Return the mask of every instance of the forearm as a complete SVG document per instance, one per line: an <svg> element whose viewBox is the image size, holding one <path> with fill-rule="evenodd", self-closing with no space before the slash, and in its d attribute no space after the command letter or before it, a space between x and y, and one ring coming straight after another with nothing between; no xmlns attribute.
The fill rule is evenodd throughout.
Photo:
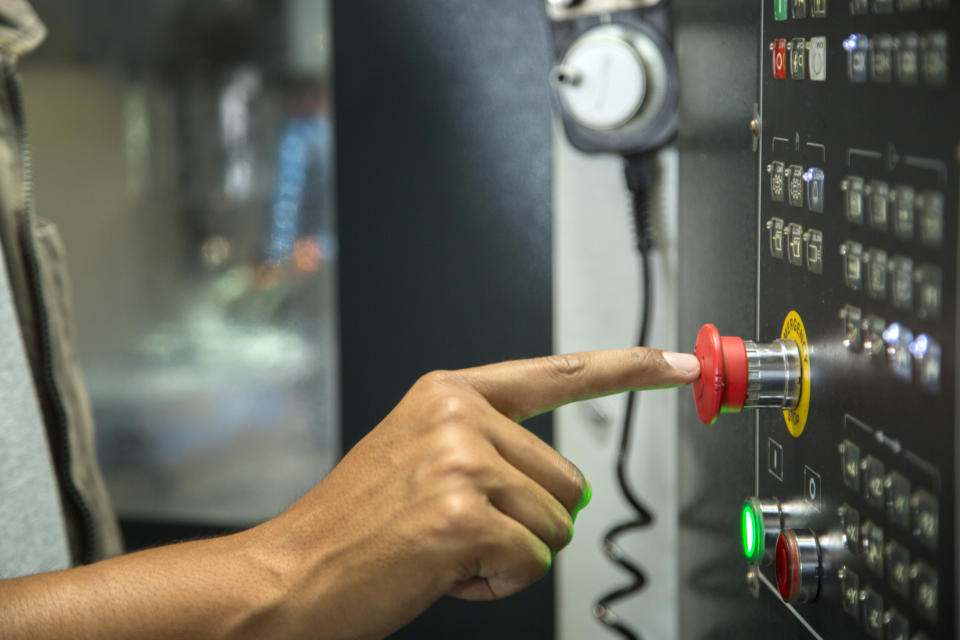
<svg viewBox="0 0 960 640"><path fill-rule="evenodd" d="M254 531L221 538L179 544L148 550L69 570L9 580L0 581L0 636L5 640L62 638L89 639L137 638L146 640L171 638L222 639L289 637L284 611L285 583L283 573L252 542L258 533Z"/></svg>

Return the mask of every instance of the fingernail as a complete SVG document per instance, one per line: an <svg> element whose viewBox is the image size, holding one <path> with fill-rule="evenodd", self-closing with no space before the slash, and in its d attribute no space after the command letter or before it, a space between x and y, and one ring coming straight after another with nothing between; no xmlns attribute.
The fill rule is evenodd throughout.
<svg viewBox="0 0 960 640"><path fill-rule="evenodd" d="M585 479L585 486L583 490L581 498L577 505L573 508L572 519L575 521L580 511L588 505L592 497L592 485Z"/></svg>
<svg viewBox="0 0 960 640"><path fill-rule="evenodd" d="M664 352L662 354L664 359L675 369L687 375L692 375L699 374L700 370L700 364L698 360L694 355L690 354L670 352Z"/></svg>

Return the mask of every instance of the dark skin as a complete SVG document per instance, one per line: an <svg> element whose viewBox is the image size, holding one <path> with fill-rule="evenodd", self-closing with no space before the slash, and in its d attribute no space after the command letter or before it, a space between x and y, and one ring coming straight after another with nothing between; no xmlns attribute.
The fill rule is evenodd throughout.
<svg viewBox="0 0 960 640"><path fill-rule="evenodd" d="M6 640L61 638L213 639L254 638L338 639L381 638L405 624L445 594L478 601L507 597L547 574L554 556L571 541L575 514L589 496L589 486L577 467L517 423L569 402L631 389L673 386L692 382L700 373L694 356L636 348L507 362L456 371L433 372L420 379L393 410L321 483L280 515L252 529L231 536L152 549L61 572L0 581L0 636Z"/></svg>

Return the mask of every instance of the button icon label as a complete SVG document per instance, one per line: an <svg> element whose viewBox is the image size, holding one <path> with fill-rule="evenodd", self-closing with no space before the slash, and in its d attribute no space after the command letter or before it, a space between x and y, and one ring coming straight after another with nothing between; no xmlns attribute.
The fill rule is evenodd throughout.
<svg viewBox="0 0 960 640"><path fill-rule="evenodd" d="M783 480L783 448L778 442L771 438L768 438L768 469L769 473L782 482Z"/></svg>
<svg viewBox="0 0 960 640"><path fill-rule="evenodd" d="M821 511L821 478L820 474L816 472L808 466L804 466L804 501L811 506L817 511Z"/></svg>

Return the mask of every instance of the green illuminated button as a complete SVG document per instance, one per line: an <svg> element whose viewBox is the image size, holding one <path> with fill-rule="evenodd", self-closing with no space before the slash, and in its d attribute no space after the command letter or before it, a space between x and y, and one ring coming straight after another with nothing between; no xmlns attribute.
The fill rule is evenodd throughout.
<svg viewBox="0 0 960 640"><path fill-rule="evenodd" d="M771 559L771 549L766 548L776 539L781 529L781 511L778 501L762 501L754 497L746 499L743 505L740 518L742 550L747 561L752 564L768 563Z"/></svg>
<svg viewBox="0 0 960 640"><path fill-rule="evenodd" d="M774 16L775 20L780 21L788 19L788 0L773 0L774 4Z"/></svg>

